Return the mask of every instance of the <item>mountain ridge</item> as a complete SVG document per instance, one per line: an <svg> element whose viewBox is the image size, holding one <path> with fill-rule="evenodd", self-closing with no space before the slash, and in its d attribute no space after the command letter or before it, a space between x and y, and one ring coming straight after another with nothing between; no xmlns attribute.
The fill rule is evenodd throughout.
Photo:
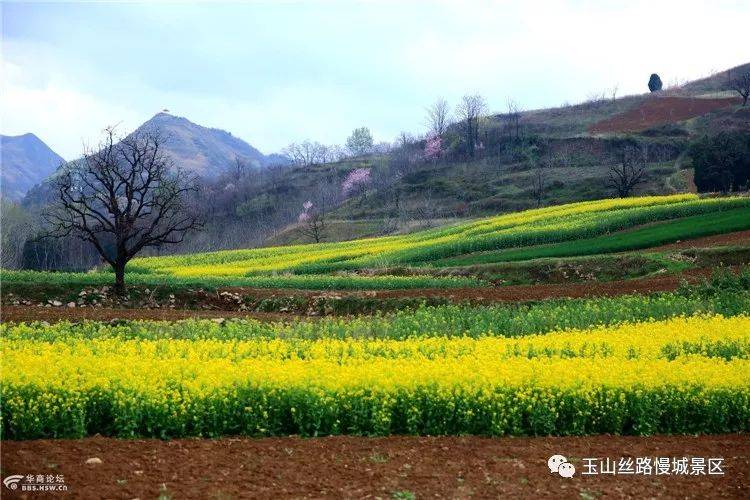
<svg viewBox="0 0 750 500"><path fill-rule="evenodd" d="M179 167L203 177L213 177L222 173L238 158L257 168L262 167L269 163L269 158L247 142L235 136L231 132L218 128L206 127L195 123L186 118L163 111L158 113L138 127L133 133L144 131L154 128L167 135L168 139L165 144L165 150Z"/></svg>

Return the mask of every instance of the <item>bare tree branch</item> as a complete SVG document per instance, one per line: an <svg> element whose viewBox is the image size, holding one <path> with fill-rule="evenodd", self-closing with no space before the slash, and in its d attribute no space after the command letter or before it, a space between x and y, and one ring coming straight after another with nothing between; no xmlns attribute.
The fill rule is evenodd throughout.
<svg viewBox="0 0 750 500"><path fill-rule="evenodd" d="M115 290L121 294L125 292L124 273L126 264L144 248L182 242L187 232L200 228L203 224L190 211L185 201L197 189L194 180L174 165L164 152L165 137L157 130L139 131L118 140L112 126L104 131L104 139L96 150L86 150L81 159L66 165L54 181L56 199L42 214L49 227L44 237L54 237L72 235L92 244L103 259L113 267L116 275Z"/></svg>

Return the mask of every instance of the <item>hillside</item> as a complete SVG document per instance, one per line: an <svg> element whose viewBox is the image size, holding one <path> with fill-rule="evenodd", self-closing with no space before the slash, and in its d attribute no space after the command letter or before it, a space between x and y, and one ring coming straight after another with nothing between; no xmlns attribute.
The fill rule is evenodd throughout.
<svg viewBox="0 0 750 500"><path fill-rule="evenodd" d="M159 127L171 136L170 152L180 164L203 176L203 190L192 200L206 216L205 230L166 252L185 253L314 241L298 221L304 205L309 200L328 222L320 235L321 241L339 241L362 237L405 233L447 219L466 219L533 208L611 197L614 193L610 178L612 166L620 162L624 149L636 148L644 158L645 176L631 194L642 196L694 192L695 186L687 147L698 137L727 130L750 130L749 112L723 91L723 77L717 76L656 93L608 98L600 96L583 103L556 108L521 112L517 127L506 114L494 114L481 121L479 135L482 146L473 157L466 153L461 123L451 125L443 137L443 155L427 162L423 155L425 140L416 139L394 145L390 151L323 164L301 165L283 164L284 159L276 155L265 156L227 132L206 128L167 113L159 113L141 127ZM357 168L369 171L368 182L351 192L343 190L344 179ZM258 168L235 177L227 174L227 168L239 156ZM26 201L44 201L35 192Z"/></svg>
<svg viewBox="0 0 750 500"><path fill-rule="evenodd" d="M454 265L457 257L463 257L462 264L489 263L547 257L561 257L613 252L641 248L719 233L750 229L750 199L744 197L701 199L694 195L670 196L604 200L563 205L508 214L416 232L407 235L355 240L349 242L303 245L136 259L129 264L128 272L179 277L240 277L282 272L298 274L323 274L332 272L365 270L407 265L428 265L435 266ZM643 226L647 234L632 229ZM617 239L616 232L630 230ZM644 225L665 223L655 228ZM605 235L601 242L595 239Z"/></svg>
<svg viewBox="0 0 750 500"><path fill-rule="evenodd" d="M274 157L268 158L255 148L246 142L221 129L205 127L194 123L185 118L172 115L166 112L161 112L142 124L136 131L156 129L167 136L166 151L180 167L203 177L214 177L224 172L234 162L235 158L241 159L256 167L264 166L268 161L273 161Z"/></svg>
<svg viewBox="0 0 750 500"><path fill-rule="evenodd" d="M51 175L65 160L57 154L40 139L31 133L18 136L0 136L0 170L2 174L2 195L3 199L15 201L21 200L28 190Z"/></svg>
<svg viewBox="0 0 750 500"><path fill-rule="evenodd" d="M714 74L708 77L688 82L676 87L666 87L661 91L654 93L645 92L641 94L616 97L604 93L593 95L585 102L554 108L525 111L521 113L521 121L530 131L555 137L567 137L577 135L638 132L650 135L665 131L658 128L664 125L673 125L670 135L698 134L710 132L714 121L726 121L726 117L737 113L737 94L726 90L730 77L750 71L750 62ZM733 119L733 125L750 130L750 123L741 114ZM502 113L492 116L493 126L502 128L505 117ZM690 120L698 117L707 117L696 127ZM639 117L635 122L632 117Z"/></svg>
<svg viewBox="0 0 750 500"><path fill-rule="evenodd" d="M245 199L238 213L246 225L263 216L265 207L294 206L276 223L287 224L279 237L276 226L266 243L303 240L295 220L305 200L325 199L332 224L324 241L336 241L364 235L389 234L444 218L481 216L496 213L612 196L609 174L610 167L628 145L639 144L647 158L646 179L636 189L637 194L648 195L694 191L687 147L695 138L728 130L750 131L750 117L737 98L725 90L727 75L745 71L750 65L743 65L700 80L658 92L612 98L602 95L574 105L521 112L517 130L506 114L491 114L481 125L482 150L473 158L468 158L460 152L461 125L452 125L444 139L448 151L439 161L418 161L424 141L398 147L388 155L376 155L332 164L290 168L269 183L259 180ZM341 198L331 191L354 168L370 168L374 180L362 196ZM541 167L543 174L543 191L540 196L536 185ZM347 233L346 220L352 221Z"/></svg>

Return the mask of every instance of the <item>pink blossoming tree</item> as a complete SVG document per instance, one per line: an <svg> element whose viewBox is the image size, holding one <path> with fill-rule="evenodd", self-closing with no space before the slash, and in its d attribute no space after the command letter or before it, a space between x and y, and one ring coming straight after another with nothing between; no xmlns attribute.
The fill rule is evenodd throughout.
<svg viewBox="0 0 750 500"><path fill-rule="evenodd" d="M442 139L439 135L435 134L430 134L427 138L425 146L423 152L423 156L425 160L430 161L435 161L441 157L443 153Z"/></svg>
<svg viewBox="0 0 750 500"><path fill-rule="evenodd" d="M371 182L371 169L367 168L358 168L349 172L346 177L341 186L342 195L346 197L356 193L357 191L362 190L365 186Z"/></svg>
<svg viewBox="0 0 750 500"><path fill-rule="evenodd" d="M314 204L308 200L303 205L303 210L298 216L299 228L301 233L311 238L317 243L319 243L323 237L323 232L325 228L325 220L323 211L315 209Z"/></svg>

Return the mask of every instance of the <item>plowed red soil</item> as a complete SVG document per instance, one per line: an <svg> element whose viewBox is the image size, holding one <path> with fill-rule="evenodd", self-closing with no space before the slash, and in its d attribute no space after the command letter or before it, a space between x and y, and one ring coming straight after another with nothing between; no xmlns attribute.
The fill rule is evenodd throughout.
<svg viewBox="0 0 750 500"><path fill-rule="evenodd" d="M647 129L656 126L682 121L708 113L718 109L738 104L741 100L734 98L712 98L666 97L652 97L642 104L628 111L597 123L590 127L590 132L599 133L633 132Z"/></svg>
<svg viewBox="0 0 750 500"><path fill-rule="evenodd" d="M364 438L360 437L235 439L123 440L98 437L80 440L9 441L2 444L3 477L12 474L61 474L72 498L155 498L161 494L175 498L393 498L397 492L411 492L418 498L593 498L597 497L750 498L750 438L747 434L714 436L677 436L629 437L604 436L531 438L417 437ZM583 457L618 460L622 457L723 457L723 475L583 475ZM553 454L562 454L577 468L574 478L563 478L549 471L546 460ZM87 466L86 460L96 457L103 463ZM21 496L5 489L8 498Z"/></svg>
<svg viewBox="0 0 750 500"><path fill-rule="evenodd" d="M741 246L750 245L750 230L742 231L717 235L676 242L647 249L650 251L660 251L693 248L702 248L726 246Z"/></svg>
<svg viewBox="0 0 750 500"><path fill-rule="evenodd" d="M265 321L281 320L290 316L279 313L264 313L240 311L220 310L157 309L94 308L79 308L28 306L3 306L1 317L2 322L40 321L57 322L65 320L85 320L108 321L115 319L132 320L157 320L174 321L191 318L236 318L240 317L257 319Z"/></svg>

